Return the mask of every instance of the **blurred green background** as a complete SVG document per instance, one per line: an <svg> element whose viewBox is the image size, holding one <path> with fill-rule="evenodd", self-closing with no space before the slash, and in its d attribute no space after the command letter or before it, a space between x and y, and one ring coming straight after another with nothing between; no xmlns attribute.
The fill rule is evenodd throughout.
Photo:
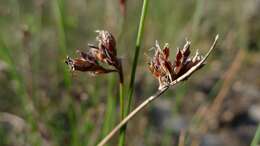
<svg viewBox="0 0 260 146"><path fill-rule="evenodd" d="M64 62L67 55L75 56L76 49L86 50L88 43L95 42L96 35L95 30L103 29L112 32L117 40L118 55L122 58L126 81L129 81L131 64L134 53L135 43L142 5L142 0L126 0L126 13L124 17L120 10L119 0L0 0L0 146L56 146L60 145L77 146L93 146L112 129L118 121L118 81L117 76L112 74L93 77L86 73L70 73L68 68ZM177 145L181 130L185 130L187 134L187 145L216 146L248 146L253 138L257 125L260 121L260 21L260 0L150 0L146 20L137 72L134 97L134 108L140 103L155 92L158 86L157 82L147 70L147 57L143 54L150 54L149 50L154 44L156 39L162 44L169 43L171 50L171 57L173 58L177 48L183 46L186 38L192 41L192 53L197 49L203 53L207 51L216 34L221 35L217 48L210 57L207 65L201 70L197 72L186 82L174 87L147 108L130 122L127 133L127 146L168 146ZM225 97L218 110L219 114L207 128L206 132L201 132L195 128L201 122L196 122L197 111L206 105L210 105L218 95ZM117 135L110 143L110 145L117 145Z"/></svg>

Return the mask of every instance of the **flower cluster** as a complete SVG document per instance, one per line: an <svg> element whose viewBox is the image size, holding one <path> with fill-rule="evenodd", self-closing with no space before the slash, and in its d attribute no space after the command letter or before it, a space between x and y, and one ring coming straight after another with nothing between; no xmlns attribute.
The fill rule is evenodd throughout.
<svg viewBox="0 0 260 146"><path fill-rule="evenodd" d="M190 41L186 41L186 43L182 49L177 49L177 53L176 54L175 59L172 63L169 59L170 49L167 43L161 50L161 48L157 41L156 40L155 49L155 53L154 55L148 63L150 72L152 73L154 77L158 79L159 83L159 89L166 85L168 85L173 81L184 74L190 69L194 66L201 61L202 58L197 51L194 57L190 57L190 47L191 43Z"/></svg>
<svg viewBox="0 0 260 146"><path fill-rule="evenodd" d="M76 51L79 53L79 57L74 59L67 57L65 63L69 66L72 71L78 71L89 72L95 75L97 74L113 72L118 72L121 74L122 71L121 62L119 58L117 58L116 46L116 42L115 39L111 33L107 31L102 30L100 31L96 31L98 34L97 38L96 38L98 42L97 46L93 45L94 44L89 44L90 49L86 52ZM112 69L105 67L102 66L102 63L113 67Z"/></svg>

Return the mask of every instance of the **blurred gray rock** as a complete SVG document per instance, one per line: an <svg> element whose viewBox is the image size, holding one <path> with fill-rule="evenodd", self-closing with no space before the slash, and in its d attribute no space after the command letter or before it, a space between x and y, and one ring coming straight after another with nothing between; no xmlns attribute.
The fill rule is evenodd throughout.
<svg viewBox="0 0 260 146"><path fill-rule="evenodd" d="M171 105L175 102L169 101L169 99L161 99L157 101L156 101L152 109L149 114L151 119L150 120L155 127L158 128L160 129L158 130L166 129L170 131L181 131L179 130L184 129L187 127L188 123L187 119L179 115L174 115L173 112L173 105Z"/></svg>
<svg viewBox="0 0 260 146"><path fill-rule="evenodd" d="M253 105L250 107L248 112L251 119L252 118L254 120L258 122L260 122L260 104L256 104L258 105Z"/></svg>
<svg viewBox="0 0 260 146"><path fill-rule="evenodd" d="M199 146L221 146L225 145L223 141L223 138L218 135L214 134L207 134L202 138L201 145Z"/></svg>

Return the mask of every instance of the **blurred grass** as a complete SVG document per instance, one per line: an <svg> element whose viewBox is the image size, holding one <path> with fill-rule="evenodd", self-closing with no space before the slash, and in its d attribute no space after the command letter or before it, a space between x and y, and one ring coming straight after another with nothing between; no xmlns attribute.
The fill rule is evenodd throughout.
<svg viewBox="0 0 260 146"><path fill-rule="evenodd" d="M0 38L0 56L7 64L10 69L11 80L15 81L15 88L17 96L19 96L19 99L17 99L21 102L22 108L22 109L24 113L23 117L25 118L26 122L30 127L31 129L31 133L29 133L28 137L32 136L36 138L34 139L32 139L33 144L37 146L40 145L40 141L39 138L34 136L38 132L37 129L37 122L34 116L35 116L35 110L32 101L27 93L25 86L26 85L24 81L20 75L17 70L16 65L14 62L10 52L9 51L10 49L5 45L4 41Z"/></svg>
<svg viewBox="0 0 260 146"><path fill-rule="evenodd" d="M114 125L113 123L115 123L115 119L114 118L110 118L112 117L116 114L115 112L116 102L116 98L113 91L114 91L114 88L113 88L116 84L116 80L114 75L110 75L108 81L109 82L108 87L108 93L107 91L108 95L107 100L106 111L104 120L102 133L101 138L105 137L108 132L112 129Z"/></svg>
<svg viewBox="0 0 260 146"><path fill-rule="evenodd" d="M68 52L67 51L66 39L65 26L65 0L54 0L53 3L54 13L55 13L58 32L58 37L59 37L58 41L59 47L59 60L64 60L66 57ZM63 78L65 87L67 88L69 87L71 83L70 79L69 72L65 63L61 63L61 61L58 65L58 67L63 73Z"/></svg>

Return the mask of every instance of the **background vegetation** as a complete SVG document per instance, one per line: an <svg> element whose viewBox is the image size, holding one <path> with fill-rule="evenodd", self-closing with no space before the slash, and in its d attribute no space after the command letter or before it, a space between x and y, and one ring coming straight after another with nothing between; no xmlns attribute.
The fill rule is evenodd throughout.
<svg viewBox="0 0 260 146"><path fill-rule="evenodd" d="M76 48L87 49L87 43L95 41L95 30L102 29L111 31L117 39L118 54L122 57L126 82L130 77L132 59L134 54L135 42L142 4L142 0L128 0L126 4L126 13L125 17L120 13L119 0L0 0L0 145L7 146L24 146L28 145L37 146L56 146L60 145L77 146L93 146L112 129L119 120L119 112L118 78L114 74L93 77L86 73L79 73L71 74L64 62L67 55L75 55ZM192 48L205 53L216 34L220 35L219 44L205 67L194 75L186 82L181 84L170 90L129 123L126 142L130 146L165 146L177 145L181 131L186 131L187 144L209 146L215 145L242 146L247 146L251 143L260 120L260 51L260 13L260 0L217 0L150 0L144 27L144 32L138 65L133 100L135 106L157 90L157 82L150 74L146 66L147 59L144 54L150 54L149 50L157 39L162 44L169 43L173 53L185 43L185 38L192 40ZM212 108L218 113L215 117L203 118L213 113L202 114L205 109ZM109 144L114 145L118 142L116 136Z"/></svg>

